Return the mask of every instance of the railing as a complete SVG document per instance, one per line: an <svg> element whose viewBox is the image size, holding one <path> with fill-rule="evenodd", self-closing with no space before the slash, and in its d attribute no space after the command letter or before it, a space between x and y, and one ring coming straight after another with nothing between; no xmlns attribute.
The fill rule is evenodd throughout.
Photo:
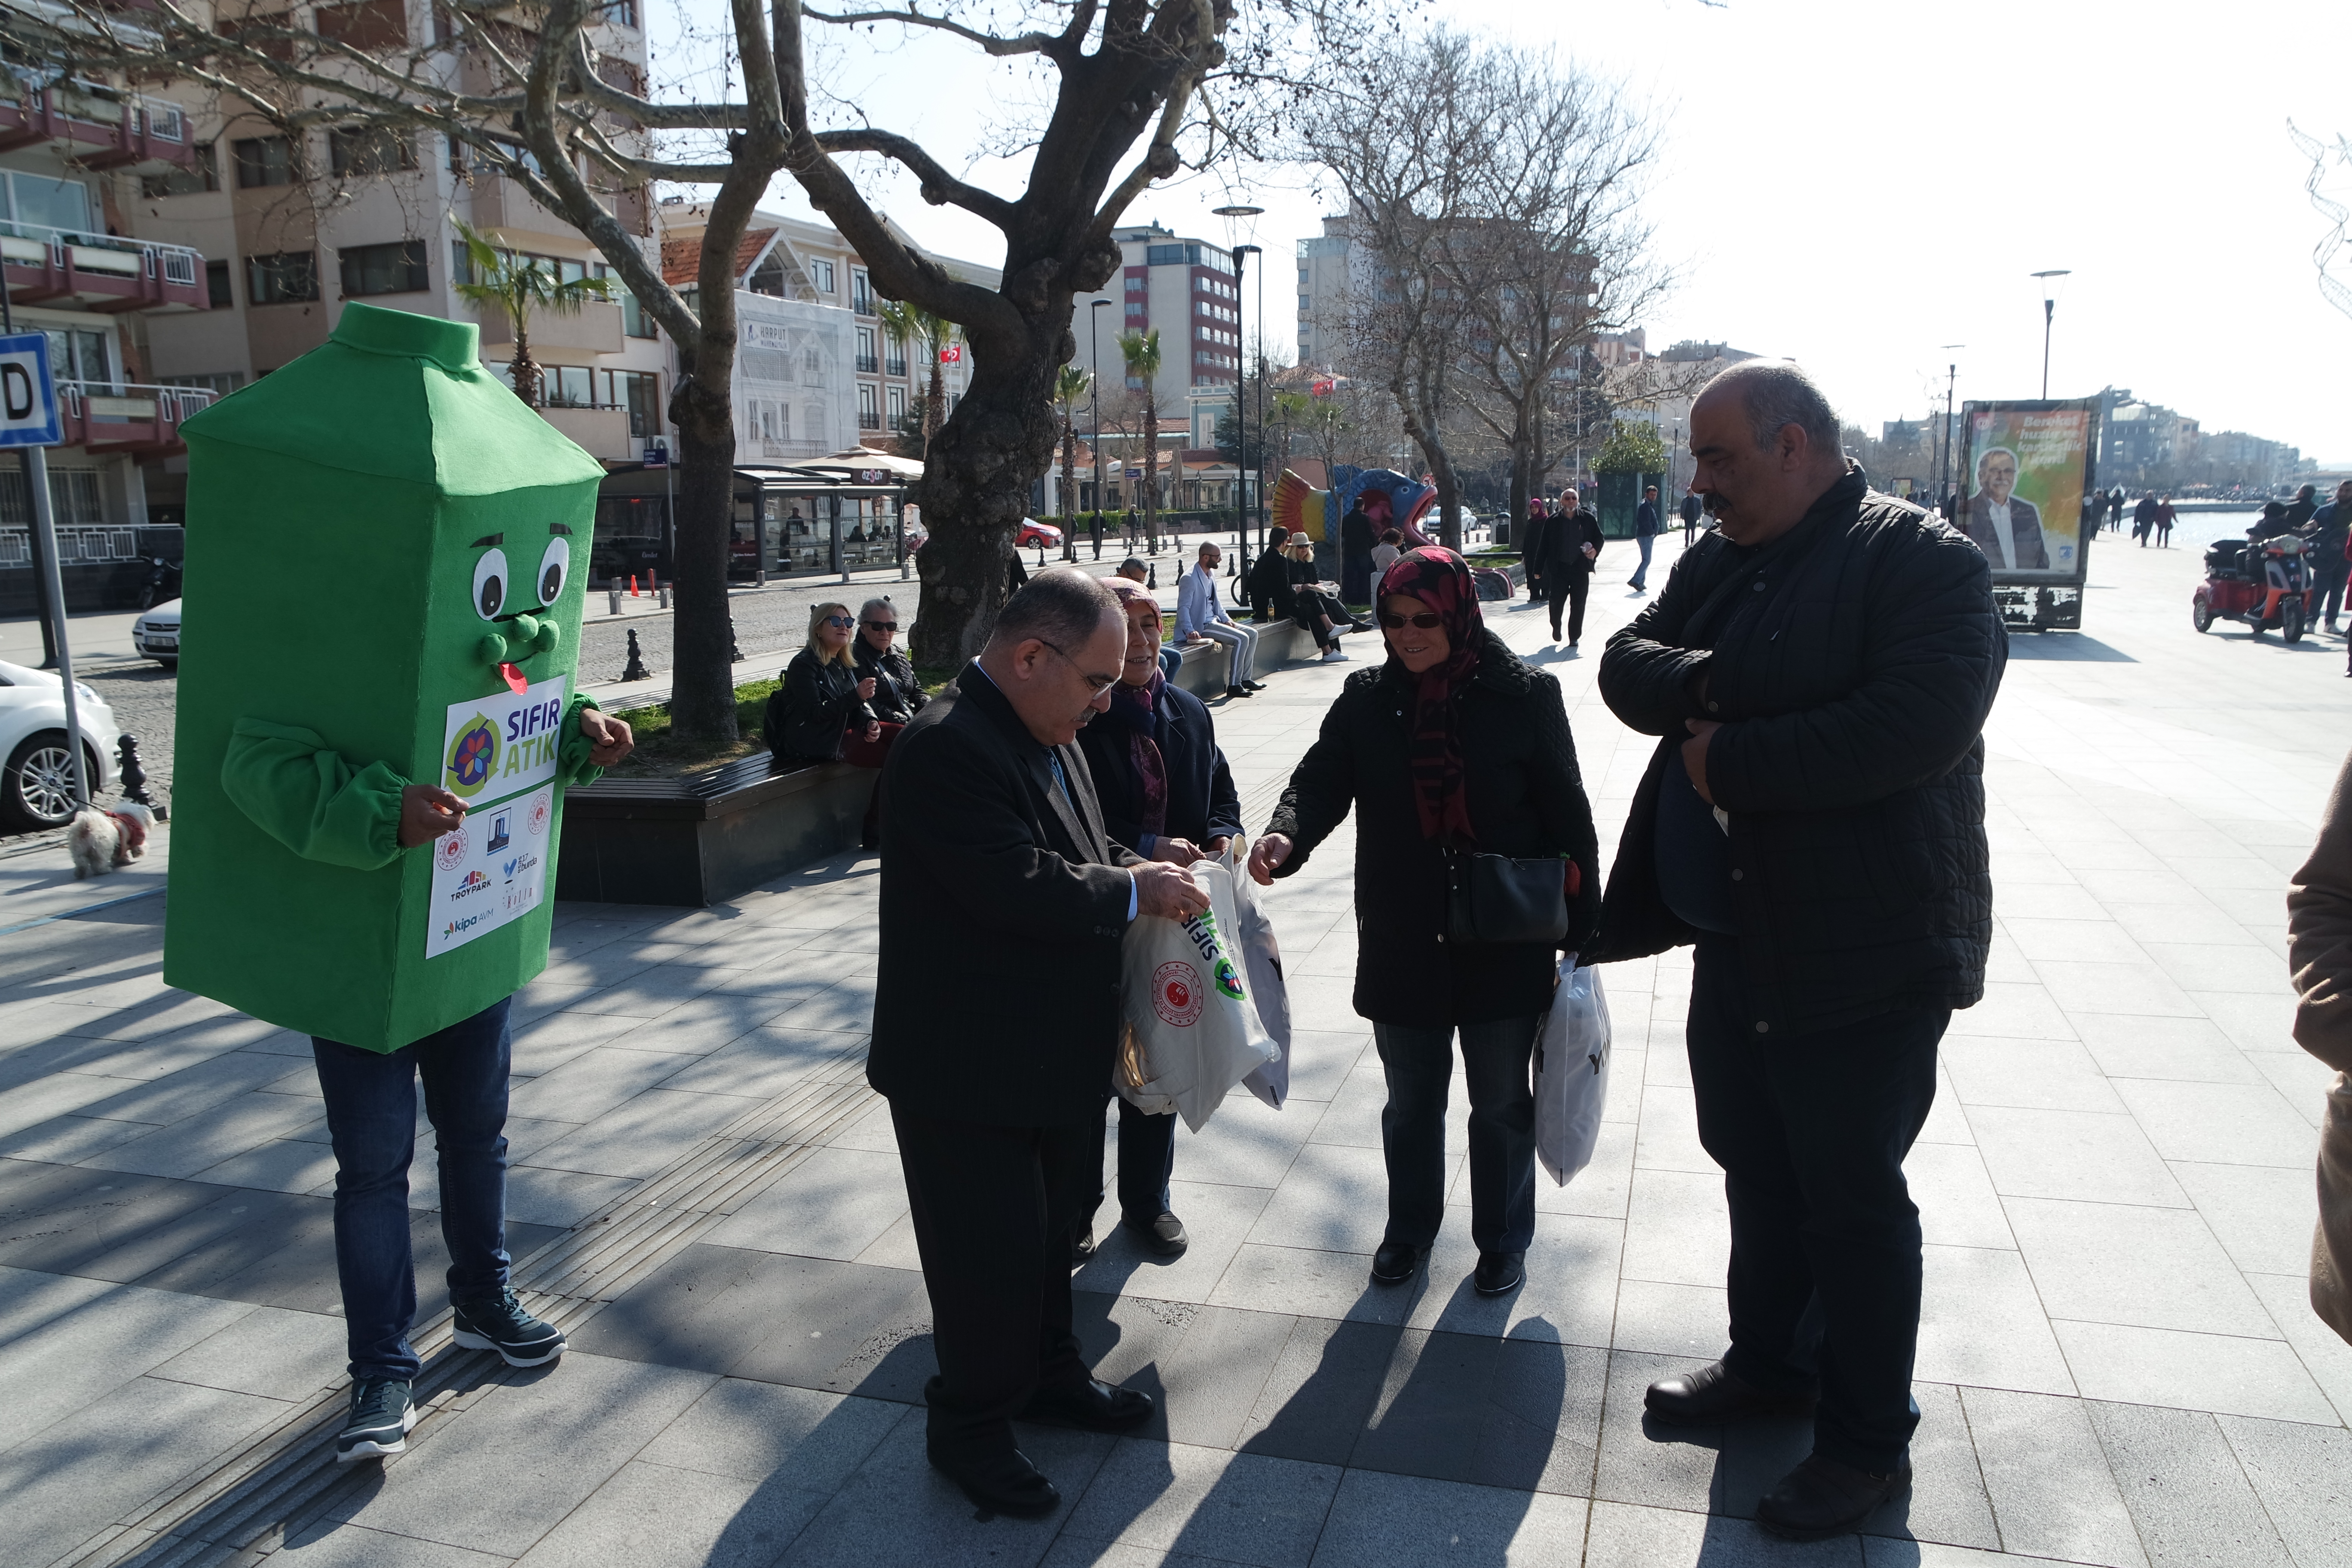
<svg viewBox="0 0 2352 1568"><path fill-rule="evenodd" d="M45 81L41 74L18 67L8 67L5 74L14 79L14 90L0 85L0 149L28 145L43 140L61 140L103 150L77 154L82 163L97 169L159 160L187 168L194 159L187 118L179 104L121 93L109 87L80 80Z"/></svg>
<svg viewBox="0 0 2352 1568"><path fill-rule="evenodd" d="M210 307L202 253L189 247L12 220L0 220L0 257L11 274L7 282L15 298L30 301L86 292L129 297L151 305L177 304L200 309ZM39 268L38 282L25 275Z"/></svg>
<svg viewBox="0 0 2352 1568"><path fill-rule="evenodd" d="M878 362L876 356L864 354L856 356L856 370L861 374L877 374L878 369Z"/></svg>
<svg viewBox="0 0 2352 1568"><path fill-rule="evenodd" d="M907 375L908 367L908 361L902 357L887 359L886 363L886 374L894 377L903 377Z"/></svg>
<svg viewBox="0 0 2352 1568"><path fill-rule="evenodd" d="M92 452L126 451L152 457L174 455L184 447L178 428L184 420L217 399L210 391L188 387L135 384L65 381L58 384L62 445L81 447Z"/></svg>
<svg viewBox="0 0 2352 1568"><path fill-rule="evenodd" d="M137 545L137 530L130 527L60 525L55 527L60 565L100 563L142 559ZM31 565L29 530L26 525L0 526L0 569Z"/></svg>
<svg viewBox="0 0 2352 1568"><path fill-rule="evenodd" d="M861 431L869 430L880 430L883 426L881 418L878 413L861 410L858 416L858 426Z"/></svg>

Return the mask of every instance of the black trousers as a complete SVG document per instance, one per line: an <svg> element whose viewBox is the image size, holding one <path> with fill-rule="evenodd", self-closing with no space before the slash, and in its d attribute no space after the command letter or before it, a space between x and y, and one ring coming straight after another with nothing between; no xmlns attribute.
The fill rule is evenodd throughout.
<svg viewBox="0 0 2352 1568"><path fill-rule="evenodd" d="M1568 637L1570 642L1580 642L1591 577L1590 570L1579 570L1555 563L1547 568L1544 574L1553 638L1556 642L1560 637L1562 606L1564 600L1569 605Z"/></svg>
<svg viewBox="0 0 2352 1568"><path fill-rule="evenodd" d="M2348 572L2352 574L2352 562L2338 561L2326 563L2315 573L2315 584L2319 591L2315 605L2319 610L2324 623L2332 626L2338 617L2345 595Z"/></svg>
<svg viewBox="0 0 2352 1568"><path fill-rule="evenodd" d="M929 1450L936 1459L985 1459L1013 1447L1011 1421L1037 1389L1079 1383L1090 1375L1074 1334L1069 1257L1071 1227L1100 1169L1102 1132L1098 1122L1049 1127L1009 1127L930 1118L892 1104L892 1113L932 1316L940 1376L927 1387Z"/></svg>
<svg viewBox="0 0 2352 1568"><path fill-rule="evenodd" d="M1738 939L1709 935L1698 944L1686 1035L1700 1141L1725 1173L1732 1242L1727 1278L1731 1345L1724 1363L1748 1384L1777 1393L1820 1392L1813 1448L1824 1458L1882 1475L1902 1463L1920 1413L1910 1394L1922 1291L1922 1232L1901 1165L1927 1118L1936 1089L1936 1055L1949 1010L1905 1008L1839 1028L1783 1039L1759 1036L1745 1000Z"/></svg>
<svg viewBox="0 0 2352 1568"><path fill-rule="evenodd" d="M1146 1224L1171 1209L1174 1134L1178 1118L1177 1113L1150 1114L1119 1098L1117 1190L1120 1220ZM1083 1235L1091 1227L1106 1194L1102 1140L1093 1143L1096 1158L1087 1200L1073 1228L1074 1235Z"/></svg>

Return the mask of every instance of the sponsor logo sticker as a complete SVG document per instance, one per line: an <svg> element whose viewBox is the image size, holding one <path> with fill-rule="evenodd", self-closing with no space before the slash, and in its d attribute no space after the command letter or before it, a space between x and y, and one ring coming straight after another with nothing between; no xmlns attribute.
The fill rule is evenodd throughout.
<svg viewBox="0 0 2352 1568"><path fill-rule="evenodd" d="M1173 1026L1189 1027L1200 1018L1206 1004L1199 971L1189 962L1176 960L1160 965L1154 974L1152 993L1153 1007L1161 1020Z"/></svg>

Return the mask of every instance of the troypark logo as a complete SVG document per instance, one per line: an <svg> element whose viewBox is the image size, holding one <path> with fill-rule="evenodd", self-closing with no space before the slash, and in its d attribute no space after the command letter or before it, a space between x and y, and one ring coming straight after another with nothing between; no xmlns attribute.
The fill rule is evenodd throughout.
<svg viewBox="0 0 2352 1568"><path fill-rule="evenodd" d="M491 881L481 870L471 870L452 888L448 894L449 900L454 902L489 889Z"/></svg>
<svg viewBox="0 0 2352 1568"><path fill-rule="evenodd" d="M499 730L486 715L477 714L462 727L450 747L446 762L447 787L454 793L467 799L476 795L489 782L496 769L499 744Z"/></svg>

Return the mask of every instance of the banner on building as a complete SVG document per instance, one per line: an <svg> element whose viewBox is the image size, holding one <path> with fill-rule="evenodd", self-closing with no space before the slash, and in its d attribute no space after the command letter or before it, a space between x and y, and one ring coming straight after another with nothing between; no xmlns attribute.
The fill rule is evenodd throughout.
<svg viewBox="0 0 2352 1568"><path fill-rule="evenodd" d="M2023 629L2080 628L2089 543L2095 530L2085 523L2085 498L2093 487L2098 399L1968 403L1961 422L1967 443L1958 511L1952 521L1989 556L1995 595L2007 625Z"/></svg>

